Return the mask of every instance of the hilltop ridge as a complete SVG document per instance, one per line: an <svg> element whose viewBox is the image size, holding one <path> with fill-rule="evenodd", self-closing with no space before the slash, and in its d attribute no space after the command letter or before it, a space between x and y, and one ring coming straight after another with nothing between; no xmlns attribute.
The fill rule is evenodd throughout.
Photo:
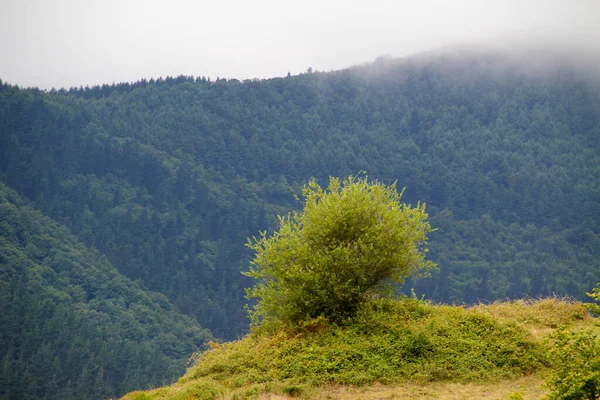
<svg viewBox="0 0 600 400"><path fill-rule="evenodd" d="M415 299L373 301L364 308L354 322L347 325L330 325L320 318L308 323L301 332L280 331L268 336L254 334L235 342L211 345L212 349L198 355L196 362L179 381L171 386L127 394L125 400L165 399L326 398L395 398L396 394L411 393L410 398L445 398L439 390L454 386L462 398L511 398L516 395L539 399L548 391L543 382L554 367L548 355L550 344L547 339L560 325L575 329L590 327L598 332L597 324L582 304L554 298L534 301L517 301L474 306L469 308L438 305Z"/></svg>

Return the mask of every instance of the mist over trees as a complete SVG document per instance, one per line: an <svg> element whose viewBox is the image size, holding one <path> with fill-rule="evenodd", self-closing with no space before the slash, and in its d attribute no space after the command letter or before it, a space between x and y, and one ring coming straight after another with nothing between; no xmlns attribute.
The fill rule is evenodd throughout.
<svg viewBox="0 0 600 400"><path fill-rule="evenodd" d="M240 338L248 329L244 292L253 282L240 272L248 269L251 253L244 245L248 237L276 229L277 217L301 207L294 197L311 177L322 185L332 176L349 176L365 170L374 179L404 187L403 201L415 205L419 199L427 204L431 226L429 259L440 266L431 278L408 281L405 286L438 302L463 303L510 298L563 295L584 299L600 273L600 83L589 71L564 64L540 70L522 66L500 53L456 52L396 60L381 58L374 63L329 73L315 72L261 81L214 80L184 76L122 84L46 92L0 84L0 181L20 196L24 205L45 215L77 238L73 240L102 259L98 265L113 266L134 290L160 292L175 311L185 314L218 338ZM17 286L16 274L2 275L12 294ZM34 271L50 254L24 265L22 271ZM0 335L5 341L19 331L2 324ZM12 352L4 358L6 372L19 356ZM49 355L68 354L68 350L48 346ZM32 331L50 344L56 339L41 331ZM58 288L53 280L40 281L43 288ZM15 240L13 230L6 230L5 244ZM28 299L13 296L15 307ZM177 357L194 347L190 341ZM4 258L2 268L15 268ZM11 246L27 246L21 238ZM45 318L43 314L32 314L31 318ZM119 391L120 380L110 390Z"/></svg>

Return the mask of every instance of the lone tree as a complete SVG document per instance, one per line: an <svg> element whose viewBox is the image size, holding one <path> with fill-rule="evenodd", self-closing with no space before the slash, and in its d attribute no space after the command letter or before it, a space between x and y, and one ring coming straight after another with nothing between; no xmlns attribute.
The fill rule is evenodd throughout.
<svg viewBox="0 0 600 400"><path fill-rule="evenodd" d="M279 219L280 229L268 237L264 231L260 236L249 239L247 246L255 251L255 257L246 275L257 279L256 285L247 291L247 298L258 300L250 314L254 326L280 326L296 327L302 322L321 316L332 322L339 322L354 315L360 305L374 295L382 294L393 283L402 283L407 276L427 271L436 265L425 259L427 234L430 230L424 203L414 207L400 203L401 197L394 184L387 186L377 181L370 183L366 176L355 178L351 176L343 181L332 177L325 191L312 179L303 189L304 210Z"/></svg>

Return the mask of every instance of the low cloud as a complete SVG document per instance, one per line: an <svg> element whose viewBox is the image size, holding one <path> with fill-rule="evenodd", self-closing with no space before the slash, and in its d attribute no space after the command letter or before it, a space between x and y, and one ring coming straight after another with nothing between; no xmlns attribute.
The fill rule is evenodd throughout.
<svg viewBox="0 0 600 400"><path fill-rule="evenodd" d="M309 67L322 71L339 69L372 60L383 53L398 57L460 43L473 43L483 46L503 45L507 48L523 48L534 42L540 47L582 48L581 53L593 53L598 50L600 35L597 19L600 14L600 3L596 0L517 0L494 2L471 0L442 1L438 0L402 1L397 0L341 1L306 0L298 3L282 3L274 0L203 2L176 0L166 3L153 0L108 0L97 2L32 0L28 1L6 0L0 6L0 80L14 84L46 88L101 84L178 74L245 79L274 77L304 72Z"/></svg>

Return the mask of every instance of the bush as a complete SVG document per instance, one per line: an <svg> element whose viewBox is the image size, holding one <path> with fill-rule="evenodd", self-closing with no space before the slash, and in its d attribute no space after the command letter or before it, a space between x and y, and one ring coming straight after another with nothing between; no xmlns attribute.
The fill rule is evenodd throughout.
<svg viewBox="0 0 600 400"><path fill-rule="evenodd" d="M251 238L247 245L257 253L246 275L258 279L256 285L247 291L247 298L259 300L251 313L254 326L277 326L298 327L301 322L322 316L331 322L339 322L355 315L359 305L370 297L384 294L392 282L403 282L406 277L429 270L435 264L425 260L426 249L422 248L430 229L424 204L419 204L414 208L400 203L401 197L395 185L387 186L379 182L369 183L366 177L350 177L343 181L333 177L325 191L313 179L303 188L304 210L279 219L279 230L269 237L263 232L259 238Z"/></svg>
<svg viewBox="0 0 600 400"><path fill-rule="evenodd" d="M576 332L570 331L563 327L558 329L551 337L552 343L550 354L554 370L547 383L551 390L549 399L573 400L578 399L598 399L600 395L600 342L594 333L589 330L584 330Z"/></svg>
<svg viewBox="0 0 600 400"><path fill-rule="evenodd" d="M596 283L596 287L593 288L592 293L585 293L596 302L600 301L600 283ZM586 305L589 310L595 314L595 315L600 316L600 305L596 303L587 303Z"/></svg>

